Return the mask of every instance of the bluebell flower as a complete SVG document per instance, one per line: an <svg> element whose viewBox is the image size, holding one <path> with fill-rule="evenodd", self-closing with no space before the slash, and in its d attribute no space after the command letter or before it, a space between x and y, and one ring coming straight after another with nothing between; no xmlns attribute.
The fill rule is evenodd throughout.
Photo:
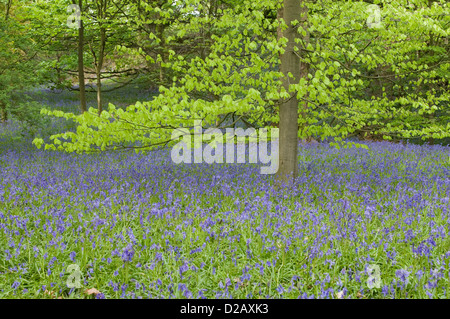
<svg viewBox="0 0 450 319"><path fill-rule="evenodd" d="M415 275L416 275L418 279L419 281L422 277L424 273L423 271L419 269L416 273Z"/></svg>
<svg viewBox="0 0 450 319"><path fill-rule="evenodd" d="M132 244L128 244L124 249L121 257L124 262L131 262L132 259L135 253L134 249L133 248Z"/></svg>
<svg viewBox="0 0 450 319"><path fill-rule="evenodd" d="M437 281L428 281L426 285L425 283L425 289L433 289L437 287Z"/></svg>
<svg viewBox="0 0 450 319"><path fill-rule="evenodd" d="M408 277L410 274L411 273L403 269L400 269L395 272L397 278L401 280L404 284L407 284L408 282Z"/></svg>
<svg viewBox="0 0 450 319"><path fill-rule="evenodd" d="M389 287L386 285L384 285L382 289L381 287L381 291L385 297L389 294Z"/></svg>
<svg viewBox="0 0 450 319"><path fill-rule="evenodd" d="M179 271L180 275L182 276L183 273L189 270L189 267L187 263L185 262L184 264L180 266Z"/></svg>
<svg viewBox="0 0 450 319"><path fill-rule="evenodd" d="M184 297L185 297L189 299L193 297L193 296L192 292L187 289L183 292Z"/></svg>

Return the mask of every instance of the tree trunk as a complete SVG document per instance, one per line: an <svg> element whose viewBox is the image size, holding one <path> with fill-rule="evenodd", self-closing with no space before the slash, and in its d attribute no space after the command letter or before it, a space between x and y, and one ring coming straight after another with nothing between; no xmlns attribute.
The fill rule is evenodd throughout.
<svg viewBox="0 0 450 319"><path fill-rule="evenodd" d="M281 71L284 75L283 82L284 87L292 96L281 104L279 114L280 118L279 127L279 169L277 175L278 180L287 182L293 180L298 174L298 112L299 102L296 96L296 92L289 92L289 85L298 83L301 76L301 68L300 59L296 52L294 52L295 40L298 36L297 27L292 25L292 22L300 19L302 12L301 0L284 0L283 18L288 27L282 34L288 39L287 47L281 57ZM292 74L292 78L288 76L288 72Z"/></svg>
<svg viewBox="0 0 450 319"><path fill-rule="evenodd" d="M7 124L8 116L8 112L6 107L6 103L2 101L0 101L0 118L3 125L5 125ZM8 0L7 5L6 3L5 18L5 22L8 21L10 13L10 10L12 6L12 0Z"/></svg>
<svg viewBox="0 0 450 319"><path fill-rule="evenodd" d="M10 10L12 6L12 0L8 0L7 4L6 5L5 20L6 21L8 20L10 12Z"/></svg>
<svg viewBox="0 0 450 319"><path fill-rule="evenodd" d="M283 19L283 14L284 8L283 4L277 11L277 20L281 22L281 19ZM282 37L283 39L283 31L281 27L281 25L279 25L277 29L277 38L278 42ZM279 128L279 122L277 123L273 123L269 126ZM273 112L275 116L277 112L279 112L280 111L275 108L277 107L274 107ZM279 52L279 57L281 61L281 58L282 54L280 53ZM281 71L281 66L280 64L278 71Z"/></svg>
<svg viewBox="0 0 450 319"><path fill-rule="evenodd" d="M5 103L0 101L0 113L1 121L5 126L7 123L8 117L7 108L6 110L6 105Z"/></svg>
<svg viewBox="0 0 450 319"><path fill-rule="evenodd" d="M81 113L87 112L86 99L85 87L84 66L84 61L83 57L84 47L84 30L83 21L81 18L80 23L80 27L78 31L79 36L78 39L78 69L79 79L80 101L80 109ZM82 12L82 0L79 0L78 4L80 8L80 12Z"/></svg>
<svg viewBox="0 0 450 319"><path fill-rule="evenodd" d="M164 33L165 29L165 25L161 23L162 24L159 24L157 28L158 38L159 38L161 42L160 43L161 48L160 53L161 51L161 57L162 61L159 63L160 71L160 76L159 74L160 80L160 84L164 86L166 74L165 76L165 70L162 64L166 62L168 58L166 52L166 43Z"/></svg>
<svg viewBox="0 0 450 319"><path fill-rule="evenodd" d="M310 35L307 29L307 24L308 10L306 6L302 6L301 9L302 14L301 15L301 21L300 25L306 30L306 34L302 39L305 46L307 46L310 40ZM300 132L304 132L307 128L308 123L307 118L306 110L308 106L308 102L304 101L300 101L300 117L302 121L299 128ZM309 71L309 64L305 63L301 61L300 64L300 78L307 78ZM305 140L307 143L311 143L315 144L317 142L313 137L308 134ZM309 92L306 92L305 98L309 99ZM303 57L302 51L298 50L298 54Z"/></svg>
<svg viewBox="0 0 450 319"><path fill-rule="evenodd" d="M280 7L277 12L277 20L279 20L283 19L283 15L284 7ZM278 26L277 31L277 40L278 40L283 37L283 31L281 27L282 26ZM280 55L280 60L281 58L281 53Z"/></svg>
<svg viewBox="0 0 450 319"><path fill-rule="evenodd" d="M102 87L101 78L101 71L103 67L104 55L105 46L106 38L106 29L101 27L100 32L100 37L101 35L100 42L100 50L98 58L96 71L97 93L97 97L98 113L99 115L103 112L102 106L101 85Z"/></svg>

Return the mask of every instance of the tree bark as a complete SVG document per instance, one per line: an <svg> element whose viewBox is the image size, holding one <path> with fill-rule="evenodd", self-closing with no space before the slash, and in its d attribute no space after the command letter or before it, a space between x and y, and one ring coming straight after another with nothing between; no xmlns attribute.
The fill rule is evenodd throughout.
<svg viewBox="0 0 450 319"><path fill-rule="evenodd" d="M6 22L8 19L10 14L10 10L12 6L12 0L8 0L7 4L6 5L5 20Z"/></svg>
<svg viewBox="0 0 450 319"><path fill-rule="evenodd" d="M5 125L7 124L8 116L8 111L6 107L6 103L4 101L0 101L0 116L2 124ZM10 12L10 10L12 6L12 0L8 0L7 5L6 3L5 18L5 22L7 22L9 18Z"/></svg>
<svg viewBox="0 0 450 319"><path fill-rule="evenodd" d="M166 46L164 33L165 29L165 25L160 23L157 27L158 38L159 38L161 42L160 41L161 51L160 49L162 62L159 63L160 71L160 76L159 74L160 80L160 84L164 86L165 80L165 72L164 68L162 64L166 62L167 58L166 53Z"/></svg>
<svg viewBox="0 0 450 319"><path fill-rule="evenodd" d="M292 180L298 176L298 130L299 102L296 96L296 92L289 92L289 85L298 83L301 77L301 65L299 56L300 52L294 52L295 40L299 35L297 31L297 27L292 25L292 21L299 20L302 14L302 0L284 0L283 18L288 27L282 34L288 39L287 47L281 57L281 71L284 75L283 82L284 89L292 96L281 103L279 114L280 118L279 127L279 169L277 173L278 180L287 182ZM290 78L288 73L293 74Z"/></svg>
<svg viewBox="0 0 450 319"><path fill-rule="evenodd" d="M4 102L0 101L0 115L2 124L5 125L7 124L8 117L8 113L6 108L6 104Z"/></svg>
<svg viewBox="0 0 450 319"><path fill-rule="evenodd" d="M85 85L84 68L84 60L83 56L84 50L84 28L83 21L81 18L80 23L80 27L78 31L78 72L80 95L80 109L81 113L87 112L86 99ZM82 0L79 0L78 4L80 8L80 12L82 12Z"/></svg>
<svg viewBox="0 0 450 319"><path fill-rule="evenodd" d="M277 11L277 19L280 23L283 18L283 16L284 6L282 5ZM279 25L277 29L277 38L278 42L282 37L283 39L283 31L281 27L281 25ZM269 126L279 128L279 122L277 123L273 123ZM273 110L274 115L276 115L277 112L279 112L275 106ZM282 54L280 53L279 52L279 57L281 61L281 58ZM281 66L280 64L278 71L281 71Z"/></svg>
<svg viewBox="0 0 450 319"><path fill-rule="evenodd" d="M304 4L301 8L301 21L300 25L306 30L306 35L304 35L302 39L305 46L307 46L310 40L310 35L307 29L307 25L308 11L307 7ZM303 121L301 123L299 128L300 132L302 132L307 129L308 124L306 120L307 115L306 112L308 106L308 102L304 101L300 101L300 116ZM310 65L301 61L300 64L300 78L307 78L309 71ZM318 143L313 137L308 135L305 140L308 143ZM309 99L309 92L306 92L305 97L307 99ZM303 56L302 51L299 50L298 53L302 58Z"/></svg>
<svg viewBox="0 0 450 319"><path fill-rule="evenodd" d="M102 87L101 78L101 72L103 65L104 58L104 54L106 39L106 31L103 27L100 30L100 47L98 59L96 69L96 74L97 94L97 98L98 112L99 116L103 111L102 106L101 85Z"/></svg>

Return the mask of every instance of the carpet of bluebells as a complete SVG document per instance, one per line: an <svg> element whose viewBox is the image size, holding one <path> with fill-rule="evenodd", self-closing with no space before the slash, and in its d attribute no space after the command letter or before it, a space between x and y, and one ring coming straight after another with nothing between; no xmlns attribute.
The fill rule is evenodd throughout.
<svg viewBox="0 0 450 319"><path fill-rule="evenodd" d="M335 149L326 144L300 146L299 177L294 185L279 187L270 175L260 175L257 164L173 164L168 149L142 154L128 152L79 155L37 150L25 139L17 140L14 123L0 129L0 298L448 298L450 294L450 147L376 142L367 142L369 149ZM70 273L68 266L78 264L81 274L81 288L68 288ZM373 271L374 265L380 267L379 282Z"/></svg>

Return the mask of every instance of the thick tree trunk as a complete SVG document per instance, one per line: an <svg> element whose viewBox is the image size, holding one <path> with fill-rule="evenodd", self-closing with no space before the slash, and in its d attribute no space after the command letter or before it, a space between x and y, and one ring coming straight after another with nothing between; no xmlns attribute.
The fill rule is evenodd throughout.
<svg viewBox="0 0 450 319"><path fill-rule="evenodd" d="M284 101L280 106L279 114L280 118L279 127L280 131L279 144L279 169L277 175L278 180L283 181L289 181L298 176L298 113L299 102L296 96L296 92L289 92L289 85L294 84L299 82L301 75L301 66L300 59L297 52L294 52L295 40L299 35L297 32L298 27L291 25L294 20L300 21L302 13L301 0L284 0L284 4L283 17L288 27L282 34L288 39L287 47L281 57L281 70L284 75L283 81L283 85L287 92L291 93L291 98ZM293 77L287 76L290 72Z"/></svg>
<svg viewBox="0 0 450 319"><path fill-rule="evenodd" d="M78 66L80 97L80 109L81 113L83 113L87 111L86 100L85 85L84 68L84 61L83 57L84 47L84 31L83 20L81 20L80 23L80 27L78 31L79 35L78 40ZM82 0L79 0L78 4L80 8L80 12L82 12Z"/></svg>

